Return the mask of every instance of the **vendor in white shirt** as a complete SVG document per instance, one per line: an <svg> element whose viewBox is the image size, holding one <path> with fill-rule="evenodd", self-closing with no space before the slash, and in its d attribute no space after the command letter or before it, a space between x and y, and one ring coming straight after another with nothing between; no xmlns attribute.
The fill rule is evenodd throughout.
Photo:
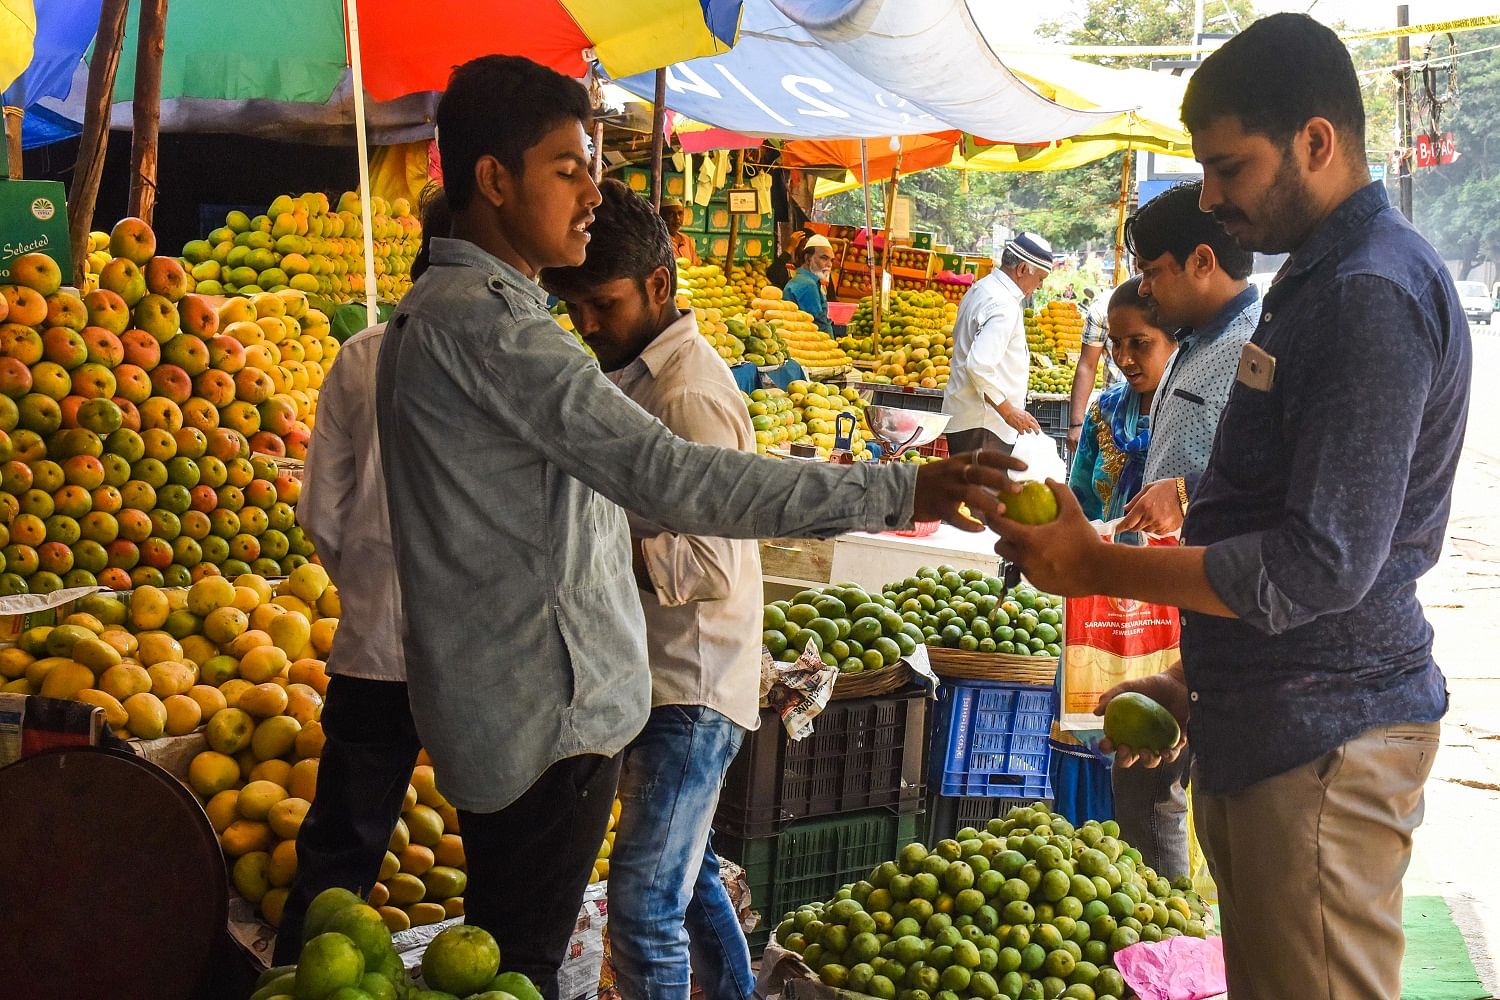
<svg viewBox="0 0 1500 1000"><path fill-rule="evenodd" d="M987 449L1010 452L1021 433L1041 430L1038 421L1025 409L1030 362L1023 321L1023 303L1041 284L1054 265L1049 242L1034 233L1023 233L1004 244L999 267L975 283L962 301L954 323L951 370L944 397L943 412L952 416L946 433L951 454Z"/></svg>

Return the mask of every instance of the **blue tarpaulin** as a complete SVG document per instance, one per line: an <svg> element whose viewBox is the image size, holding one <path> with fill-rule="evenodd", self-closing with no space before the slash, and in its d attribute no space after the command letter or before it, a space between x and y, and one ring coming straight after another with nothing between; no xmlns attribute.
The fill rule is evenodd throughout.
<svg viewBox="0 0 1500 1000"><path fill-rule="evenodd" d="M28 108L43 97L63 98L67 96L75 69L92 42L97 29L102 0L47 0L36 5L36 33L33 60L19 80L4 92L5 105Z"/></svg>
<svg viewBox="0 0 1500 1000"><path fill-rule="evenodd" d="M22 137L23 149L42 146L77 135L82 126L66 117L36 107L41 98L66 98L72 83L75 70L95 37L102 0L47 0L36 5L36 33L33 59L24 73L4 94L4 105L26 109Z"/></svg>

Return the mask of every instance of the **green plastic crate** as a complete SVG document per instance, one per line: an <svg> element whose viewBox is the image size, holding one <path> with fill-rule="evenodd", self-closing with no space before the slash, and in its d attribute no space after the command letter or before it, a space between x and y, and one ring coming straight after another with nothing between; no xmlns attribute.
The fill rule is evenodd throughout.
<svg viewBox="0 0 1500 1000"><path fill-rule="evenodd" d="M751 890L752 904L762 917L761 925L748 938L753 953L760 950L785 913L805 904L831 899L842 886L865 879L878 864L895 859L901 848L917 840L924 824L921 814L894 815L882 808L827 818L796 822L774 837L744 839L716 834L714 842L717 854L744 867Z"/></svg>

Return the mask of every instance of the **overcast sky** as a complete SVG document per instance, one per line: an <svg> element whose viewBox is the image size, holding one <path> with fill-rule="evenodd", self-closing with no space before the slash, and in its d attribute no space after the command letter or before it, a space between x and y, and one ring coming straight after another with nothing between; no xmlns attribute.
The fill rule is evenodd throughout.
<svg viewBox="0 0 1500 1000"><path fill-rule="evenodd" d="M1262 13L1285 11L1310 12L1320 20L1331 23L1341 20L1353 27L1368 29L1394 26L1396 4L1355 0L1255 0L1255 8ZM1003 24L1013 33L1022 30L1031 33L1040 22L1058 17L1068 12L1077 13L1087 8L1084 0L1054 0L1048 3L1028 2L1015 3L1010 0L970 0L970 5L981 25ZM1414 24L1425 23L1500 12L1500 0L1409 0L1409 21ZM1207 0L1206 19L1211 23L1216 12L1224 10L1218 0ZM1209 31L1219 27L1211 24Z"/></svg>

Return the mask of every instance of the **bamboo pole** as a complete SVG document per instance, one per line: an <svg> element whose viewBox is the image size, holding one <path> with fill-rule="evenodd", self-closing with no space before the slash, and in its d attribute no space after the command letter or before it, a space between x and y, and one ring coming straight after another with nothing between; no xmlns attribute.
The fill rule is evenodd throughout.
<svg viewBox="0 0 1500 1000"><path fill-rule="evenodd" d="M593 124L593 143L592 176L596 184L603 178L603 151L605 127L602 118L596 118Z"/></svg>
<svg viewBox="0 0 1500 1000"><path fill-rule="evenodd" d="M140 218L150 225L153 219L157 193L161 82L168 0L140 0L136 68L132 109L132 141L131 178L127 214Z"/></svg>
<svg viewBox="0 0 1500 1000"><path fill-rule="evenodd" d="M739 214L730 213L728 241L724 270L727 277L732 267L738 237L739 223ZM735 177L734 187L739 187L743 185L744 179L744 151L730 154L736 158Z"/></svg>
<svg viewBox="0 0 1500 1000"><path fill-rule="evenodd" d="M23 163L22 134L24 109L16 106L3 107L4 129L7 151L6 159L9 179L18 180L23 178Z"/></svg>
<svg viewBox="0 0 1500 1000"><path fill-rule="evenodd" d="M665 124L666 72L664 67L656 71L653 111L653 121L651 151L652 203L654 209L660 211L663 193L663 159L665 143Z"/></svg>
<svg viewBox="0 0 1500 1000"><path fill-rule="evenodd" d="M1125 265L1125 225L1127 216L1129 189L1132 167L1132 150L1127 148L1124 155L1117 218L1115 249L1115 259L1113 273L1113 282L1116 287L1124 281Z"/></svg>
<svg viewBox="0 0 1500 1000"><path fill-rule="evenodd" d="M128 0L102 0L93 58L90 66L81 142L68 198L70 241L74 266L73 284L81 288L86 284L89 231L97 201L107 147L114 85L123 40Z"/></svg>

